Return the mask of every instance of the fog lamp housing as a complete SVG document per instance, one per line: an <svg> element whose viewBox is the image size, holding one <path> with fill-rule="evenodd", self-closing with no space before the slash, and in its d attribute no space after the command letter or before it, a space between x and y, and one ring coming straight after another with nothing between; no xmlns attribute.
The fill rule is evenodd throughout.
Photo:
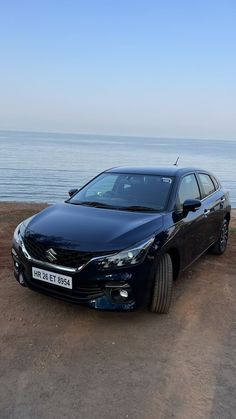
<svg viewBox="0 0 236 419"><path fill-rule="evenodd" d="M120 289L119 291L120 295L122 298L126 298L126 300L129 296L129 295L128 291L124 289Z"/></svg>
<svg viewBox="0 0 236 419"><path fill-rule="evenodd" d="M127 283L123 282L112 283L111 281L111 283L107 283L105 286L105 292L110 300L114 303L119 304L126 303L132 301L133 301L133 295L131 286Z"/></svg>

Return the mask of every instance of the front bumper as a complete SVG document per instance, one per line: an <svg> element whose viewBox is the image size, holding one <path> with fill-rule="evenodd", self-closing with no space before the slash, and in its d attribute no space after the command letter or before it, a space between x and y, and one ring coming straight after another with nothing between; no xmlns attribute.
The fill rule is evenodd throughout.
<svg viewBox="0 0 236 419"><path fill-rule="evenodd" d="M114 311L131 311L146 304L150 291L151 283L150 279L151 261L145 261L141 264L131 268L121 268L114 270L101 271L95 268L93 264L89 264L80 272L71 272L64 267L63 270L49 266L45 261L45 266L40 262L29 260L18 243L13 242L12 255L14 267L14 273L15 277L20 284L38 292L73 303L81 303L95 309ZM37 280L32 277L32 267L43 269L72 277L73 289L64 288L53 284ZM129 294L126 298L120 294ZM127 292L119 292L122 290Z"/></svg>

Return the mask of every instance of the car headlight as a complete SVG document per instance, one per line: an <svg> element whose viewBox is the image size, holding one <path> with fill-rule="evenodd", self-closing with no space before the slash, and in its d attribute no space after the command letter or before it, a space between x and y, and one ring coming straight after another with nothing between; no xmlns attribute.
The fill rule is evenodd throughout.
<svg viewBox="0 0 236 419"><path fill-rule="evenodd" d="M96 258L96 262L99 268L104 269L110 269L115 268L132 266L143 262L148 250L154 241L154 237L150 238L150 239L140 243L128 249L122 251L118 253L101 257Z"/></svg>
<svg viewBox="0 0 236 419"><path fill-rule="evenodd" d="M13 235L13 241L17 243L18 244L22 243L21 242L21 237L20 232L21 224L23 223L20 223L16 228Z"/></svg>
<svg viewBox="0 0 236 419"><path fill-rule="evenodd" d="M13 239L17 244L21 244L22 243L22 239L24 236L24 235L26 228L33 217L34 216L32 216L20 223L16 228L13 235Z"/></svg>

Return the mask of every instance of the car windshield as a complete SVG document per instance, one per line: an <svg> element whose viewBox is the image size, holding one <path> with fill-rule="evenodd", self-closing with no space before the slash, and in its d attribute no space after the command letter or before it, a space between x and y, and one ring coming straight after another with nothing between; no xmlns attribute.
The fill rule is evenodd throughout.
<svg viewBox="0 0 236 419"><path fill-rule="evenodd" d="M84 187L70 199L66 201L72 204L83 205L105 208L134 211L162 211L165 209L173 181L173 177L154 175L137 174L111 173L105 172L97 177Z"/></svg>

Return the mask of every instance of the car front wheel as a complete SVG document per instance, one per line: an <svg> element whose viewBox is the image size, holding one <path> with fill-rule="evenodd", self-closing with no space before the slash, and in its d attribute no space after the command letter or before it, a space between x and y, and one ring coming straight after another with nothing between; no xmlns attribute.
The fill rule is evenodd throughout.
<svg viewBox="0 0 236 419"><path fill-rule="evenodd" d="M155 273L153 290L151 298L150 311L157 313L167 313L169 309L171 301L172 294L173 278L173 268L172 261L170 255L166 253L160 259L157 266Z"/></svg>

